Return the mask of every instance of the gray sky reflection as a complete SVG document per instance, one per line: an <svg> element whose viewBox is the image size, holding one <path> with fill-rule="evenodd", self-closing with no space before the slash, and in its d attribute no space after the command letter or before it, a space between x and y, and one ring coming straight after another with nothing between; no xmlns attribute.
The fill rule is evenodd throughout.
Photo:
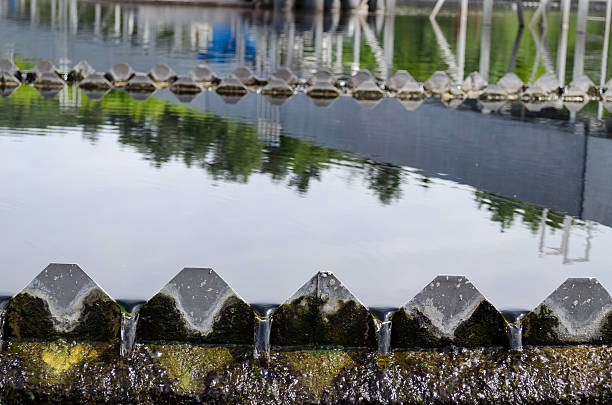
<svg viewBox="0 0 612 405"><path fill-rule="evenodd" d="M490 221L491 213L476 206L474 189L443 180L434 180L428 189L421 187L416 177L408 177L402 188L402 198L384 206L359 176L350 176L354 170L335 166L313 182L304 196L262 174L251 174L247 185L211 179L203 170L174 161L157 169L133 150L118 143L117 136L108 126L95 144L83 139L77 130L62 129L51 136L15 136L15 131L0 130L0 172L4 173L0 205L0 254L3 279L2 290L14 294L50 262L77 262L115 298L148 298L184 266L212 266L249 302L281 302L318 270L332 270L367 306L403 305L437 274L465 274L500 308L533 307L568 276L595 276L609 289L612 281L610 249L612 237L609 227L593 225L589 262L564 265L561 255L539 255L540 233L531 231L518 219L502 233L498 222ZM570 231L569 250L571 257L580 257L585 250L586 228L575 224ZM547 230L544 252L561 245L563 230Z"/></svg>

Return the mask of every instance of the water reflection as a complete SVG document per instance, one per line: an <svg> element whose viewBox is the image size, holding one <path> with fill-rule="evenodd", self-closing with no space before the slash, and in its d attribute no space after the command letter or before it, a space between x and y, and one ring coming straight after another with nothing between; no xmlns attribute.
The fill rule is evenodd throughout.
<svg viewBox="0 0 612 405"><path fill-rule="evenodd" d="M470 72L478 71L491 81L496 81L507 71L515 71L523 81L530 83L545 72L554 73L564 84L586 72L598 85L603 85L610 74L608 49L609 6L580 1L577 11L572 11L567 0L554 5L542 1L537 8L523 9L522 3L494 5L492 0L485 0L482 5L468 5L467 1L445 4L441 8L415 4L400 7L381 14L340 13L333 11L303 13L275 10L241 10L193 7L172 7L79 2L75 0L32 0L19 2L2 0L0 4L0 18L7 23L0 31L9 41L2 44L5 53L23 63L34 58L50 58L66 69L82 59L87 59L100 70L106 69L112 60L124 59L144 72L157 62L168 62L180 73L185 73L197 59L210 64L221 73L228 73L240 64L247 64L259 74L268 75L281 65L305 75L321 67L339 73L349 74L365 67L385 79L395 70L406 69L419 80L424 80L436 70L447 70L458 83Z"/></svg>
<svg viewBox="0 0 612 405"><path fill-rule="evenodd" d="M533 305L566 276L580 274L594 275L607 283L610 258L605 247L612 237L610 228L523 201L460 185L437 175L330 147L282 130L275 139L261 134L258 119L241 120L154 98L138 103L123 91L114 90L97 103L69 91L67 99L77 101L60 105L58 99L44 100L33 88L21 87L11 97L0 100L1 170L9 175L5 193L0 198L0 219L14 233L2 235L2 254L9 267L19 269L22 276L11 278L4 288L16 290L29 279L27 268L40 261L67 260L85 262L97 280L114 295L146 299L179 267L193 262L217 266L246 300L282 302L316 268L334 269L368 305L401 305L436 273L465 273L500 307ZM500 278L512 283L515 274L535 280L522 297L505 294ZM373 289L371 270L396 282ZM278 292L264 288L272 276L278 283ZM42 191L46 206L44 212L36 208ZM412 259L419 271L405 270ZM151 163L148 169L137 162L144 159ZM154 251L150 257L143 257L142 251ZM122 277L108 267L122 270Z"/></svg>

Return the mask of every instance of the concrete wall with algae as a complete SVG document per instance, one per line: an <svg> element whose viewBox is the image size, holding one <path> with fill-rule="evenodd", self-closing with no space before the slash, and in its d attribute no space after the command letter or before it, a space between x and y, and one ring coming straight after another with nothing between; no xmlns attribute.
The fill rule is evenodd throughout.
<svg viewBox="0 0 612 405"><path fill-rule="evenodd" d="M254 360L250 350L233 346L210 347L179 344L137 344L130 357L122 358L111 344L56 342L10 342L0 356L0 402L9 404L36 403L228 403L252 404L335 403L473 404L478 403L512 404L525 403L609 404L612 399L612 348L587 346L549 347L533 347L518 351L509 351L499 348L398 351L385 355L365 350L321 349L299 349L284 351L272 351L266 360Z"/></svg>
<svg viewBox="0 0 612 405"><path fill-rule="evenodd" d="M107 295L77 264L50 264L0 311L0 403L322 403L497 403L612 403L612 299L604 287L593 278L568 279L533 311L513 319L504 316L463 276L439 275L401 309L383 313L368 310L332 272L318 272L276 309L257 314L212 268L184 268L143 306L123 307ZM381 350L383 339L387 339L390 347ZM270 328L267 333L260 333L265 325Z"/></svg>

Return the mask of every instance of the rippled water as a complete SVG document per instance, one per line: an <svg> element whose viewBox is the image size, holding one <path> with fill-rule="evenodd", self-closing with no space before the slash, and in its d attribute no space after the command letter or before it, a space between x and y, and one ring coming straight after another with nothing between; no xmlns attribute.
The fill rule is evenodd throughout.
<svg viewBox="0 0 612 405"><path fill-rule="evenodd" d="M538 112L513 103L493 113L479 103L467 101L454 110L430 100L411 112L396 99L387 99L368 109L346 96L323 108L299 94L279 106L254 93L231 105L213 92L205 92L186 105L164 90L141 103L123 91L115 89L98 102L71 88L47 100L32 87L22 87L0 102L0 225L1 293L14 294L50 262L77 262L114 298L147 299L184 266L212 266L249 302L281 303L318 270L331 270L368 306L401 306L437 274L466 274L498 308L532 308L569 276L596 276L608 289L612 284L612 188L608 179L612 164L612 141L608 140L609 112L594 102L576 114L549 106ZM53 2L72 24L61 24L60 14L51 15L50 2L39 1L34 13L27 2L0 1L0 46L25 68L39 58L50 58L58 64L86 59L100 70L123 58L142 71L162 60L183 74L203 59L222 74L243 61L262 73L284 63L303 73L322 65L348 74L355 66L351 23L360 25L358 65L383 73L367 30L375 31L379 44L392 44L392 69L407 68L421 81L437 69L450 69L422 7L403 8L394 19L384 18L379 31L375 17L360 21L341 16L337 30L328 36L330 19L306 15L278 16L237 11L181 8L168 14L167 9L141 6L120 7L119 34L115 33L114 6L100 5L100 25L96 27L96 5L77 2L76 20L69 17L72 3ZM493 80L505 73L516 33L515 15L511 7L495 7L489 77ZM479 69L481 12L477 7L468 19L465 72ZM531 34L524 33L514 70L528 81L536 55ZM454 53L457 17L451 4L438 19ZM588 40L585 70L596 81L601 60L597 60L598 38ZM295 42L291 61L285 50L271 54L271 44L282 45L291 31L304 40ZM548 45L555 44L555 10L549 13ZM565 76L572 77L573 44L569 45ZM341 63L334 66L334 60L340 37ZM385 41L385 24L394 24L392 32ZM545 69L543 62L536 64L537 75Z"/></svg>

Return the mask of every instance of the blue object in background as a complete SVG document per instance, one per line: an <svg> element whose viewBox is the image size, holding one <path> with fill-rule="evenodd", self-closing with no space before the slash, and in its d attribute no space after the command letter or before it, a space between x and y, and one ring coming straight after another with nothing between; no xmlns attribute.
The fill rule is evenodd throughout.
<svg viewBox="0 0 612 405"><path fill-rule="evenodd" d="M237 46L235 34L229 24L214 24L212 30L213 32L212 39L209 43L207 49L199 50L195 59L216 63L223 63L232 60L236 54ZM245 61L250 62L255 61L256 51L256 39L254 34L247 31L247 27L243 26L241 31L245 32L244 38L245 44Z"/></svg>

